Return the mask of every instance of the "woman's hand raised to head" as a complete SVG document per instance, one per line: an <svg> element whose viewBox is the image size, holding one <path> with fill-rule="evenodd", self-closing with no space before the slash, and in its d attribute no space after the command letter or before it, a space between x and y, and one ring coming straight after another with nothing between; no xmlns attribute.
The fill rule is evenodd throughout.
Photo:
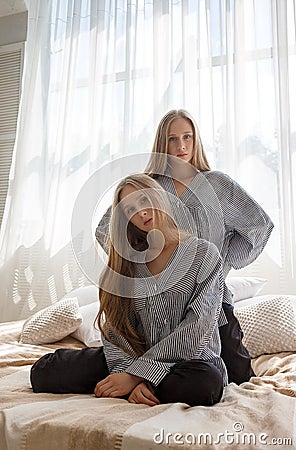
<svg viewBox="0 0 296 450"><path fill-rule="evenodd" d="M124 372L117 373L111 374L99 382L95 387L94 392L96 397L113 397L111 398L120 397L129 394L135 387L138 384L142 381L142 378L134 375L129 374Z"/></svg>
<svg viewBox="0 0 296 450"><path fill-rule="evenodd" d="M153 387L149 384L151 383L147 384L145 382L141 382L134 388L129 397L128 400L130 403L143 404L150 406L154 406L160 404L160 401L155 397Z"/></svg>

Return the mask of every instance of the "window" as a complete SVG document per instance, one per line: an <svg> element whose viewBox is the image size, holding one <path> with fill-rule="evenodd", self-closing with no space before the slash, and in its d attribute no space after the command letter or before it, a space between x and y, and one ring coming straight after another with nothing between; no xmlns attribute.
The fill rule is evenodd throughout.
<svg viewBox="0 0 296 450"><path fill-rule="evenodd" d="M0 226L1 226L4 210L8 187L10 167L11 167L13 149L16 136L17 119L20 99L21 77L23 61L23 54L24 44L14 44L0 47Z"/></svg>

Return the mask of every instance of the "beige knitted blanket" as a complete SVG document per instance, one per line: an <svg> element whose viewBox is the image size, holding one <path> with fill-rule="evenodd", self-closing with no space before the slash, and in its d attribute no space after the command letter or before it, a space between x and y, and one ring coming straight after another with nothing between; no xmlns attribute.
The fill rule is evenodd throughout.
<svg viewBox="0 0 296 450"><path fill-rule="evenodd" d="M295 424L296 398L296 354L288 353L261 356L252 362L257 376L240 386L232 384L226 387L222 401L213 407L198 407L190 408L185 404L180 403L150 407L132 404L120 399L98 399L91 395L72 395L34 394L30 386L29 373L31 365L42 355L59 347L81 348L82 344L69 337L55 344L40 346L17 343L22 323L0 324L0 402L1 406L0 425L0 450L102 450L117 449L126 450L157 449L161 448L170 449L261 449L271 448L288 449L296 448Z"/></svg>

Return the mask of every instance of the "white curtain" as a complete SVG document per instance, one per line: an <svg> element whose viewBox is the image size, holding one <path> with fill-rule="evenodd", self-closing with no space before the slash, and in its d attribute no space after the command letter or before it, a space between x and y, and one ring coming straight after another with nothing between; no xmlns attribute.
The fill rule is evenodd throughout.
<svg viewBox="0 0 296 450"><path fill-rule="evenodd" d="M296 9L295 0L109 0L26 0L29 17L20 113L8 195L0 236L0 317L2 321L21 319L54 302L76 287L93 282L78 262L71 240L71 223L76 200L88 179L103 165L103 180L94 178L81 207L81 216L88 215L97 197L96 182L106 186L124 174L119 170L114 174L108 163L124 156L140 154L151 150L155 129L162 115L172 108L186 108L194 115L199 125L204 144L213 168L227 172L249 191L271 216L276 226L264 254L242 273L268 278L267 292L296 293L295 263L296 185ZM94 231L95 220L87 225ZM139 171L144 168L142 164L136 164Z"/></svg>

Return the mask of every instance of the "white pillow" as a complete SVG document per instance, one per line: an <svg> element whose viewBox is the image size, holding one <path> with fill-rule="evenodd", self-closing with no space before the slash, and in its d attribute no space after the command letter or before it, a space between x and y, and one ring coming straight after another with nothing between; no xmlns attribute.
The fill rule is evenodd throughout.
<svg viewBox="0 0 296 450"><path fill-rule="evenodd" d="M262 300L257 303L248 305L243 307L235 308L234 312L239 321L242 330L244 334L243 342L249 351L252 358L263 354L267 354L290 351L296 351L296 297L290 296L279 296Z"/></svg>
<svg viewBox="0 0 296 450"><path fill-rule="evenodd" d="M20 337L20 342L28 344L39 344L50 343L58 341L76 330L82 321L82 317L79 311L79 306L76 299L62 299L54 304L39 311L25 321Z"/></svg>
<svg viewBox="0 0 296 450"><path fill-rule="evenodd" d="M262 301L263 300L271 299L275 297L279 297L282 295L280 294L265 294L267 295L257 296L256 296L242 300L235 302L234 307L235 309L250 305L253 305Z"/></svg>
<svg viewBox="0 0 296 450"><path fill-rule="evenodd" d="M76 299L78 302L79 306L83 306L88 304L93 303L98 301L98 287L94 285L90 285L82 287L81 287L74 290L70 292L63 297L63 299L67 298Z"/></svg>
<svg viewBox="0 0 296 450"><path fill-rule="evenodd" d="M226 284L229 289L233 294L233 298L234 302L253 297L259 292L267 281L267 280L263 278L249 277L230 277L225 279Z"/></svg>
<svg viewBox="0 0 296 450"><path fill-rule="evenodd" d="M82 316L82 322L81 324L72 335L75 338L82 342L89 347L98 347L103 345L101 339L101 334L99 329L95 328L94 323L97 314L99 310L99 303L98 301L81 307L79 309Z"/></svg>

